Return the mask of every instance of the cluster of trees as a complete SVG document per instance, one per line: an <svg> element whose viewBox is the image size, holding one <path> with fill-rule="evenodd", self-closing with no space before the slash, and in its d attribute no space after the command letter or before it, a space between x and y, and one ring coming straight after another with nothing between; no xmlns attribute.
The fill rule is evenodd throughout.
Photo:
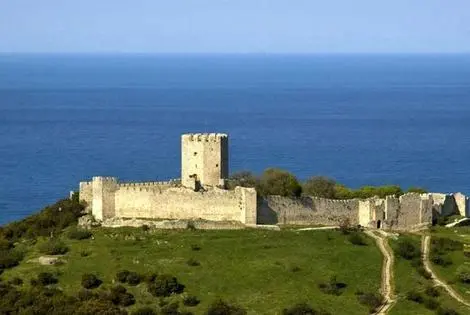
<svg viewBox="0 0 470 315"><path fill-rule="evenodd" d="M405 191L400 187L396 185L376 186L365 186L358 189L352 189L345 186L328 177L320 176L314 176L303 182L299 181L293 174L285 170L274 168L268 168L259 176L248 171L244 171L233 174L229 179L227 188L232 189L237 186L257 188L256 189L260 196L277 195L289 197L300 197L301 195L312 196L331 199L351 199L358 198L363 199L377 196L383 198L390 195L400 196L406 192L426 193L425 189L413 187Z"/></svg>

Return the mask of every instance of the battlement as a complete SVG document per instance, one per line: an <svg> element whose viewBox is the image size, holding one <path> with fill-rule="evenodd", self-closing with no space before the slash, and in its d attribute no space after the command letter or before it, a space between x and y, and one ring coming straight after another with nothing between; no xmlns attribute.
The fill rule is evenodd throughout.
<svg viewBox="0 0 470 315"><path fill-rule="evenodd" d="M221 142L219 141L224 140L228 139L228 134L218 133L189 133L191 134L186 134L182 135L182 140L184 141L197 142Z"/></svg>
<svg viewBox="0 0 470 315"><path fill-rule="evenodd" d="M109 182L113 182L117 183L118 181L119 180L115 177L98 176L94 176L92 179L92 181L96 181Z"/></svg>
<svg viewBox="0 0 470 315"><path fill-rule="evenodd" d="M138 183L134 182L127 182L119 183L118 186L121 187L125 188L130 187L135 187L140 188L138 187L147 188L165 186L175 186L180 184L180 180L178 179L172 179L168 181L143 182Z"/></svg>

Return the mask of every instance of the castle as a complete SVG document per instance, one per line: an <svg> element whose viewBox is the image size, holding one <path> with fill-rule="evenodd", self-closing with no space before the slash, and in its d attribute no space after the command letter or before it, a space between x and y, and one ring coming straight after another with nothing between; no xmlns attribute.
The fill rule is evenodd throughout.
<svg viewBox="0 0 470 315"><path fill-rule="evenodd" d="M350 224L373 228L383 228L393 230L409 230L428 226L439 216L459 215L468 217L469 205L469 198L461 194L427 194L409 193L399 197L389 196L383 199L378 198L343 200L332 200L314 197L303 197L294 199L280 196L270 196L259 198L254 188L237 187L232 190L226 189L226 181L229 177L228 138L226 134L208 133L182 134L181 141L181 179L161 182L121 183L114 177L93 177L92 181L80 183L79 191L80 199L87 204L87 211L97 220L108 226L135 225L151 222L166 221L200 221L218 224L230 222L234 226L243 226L268 224L327 225L337 225L347 220Z"/></svg>

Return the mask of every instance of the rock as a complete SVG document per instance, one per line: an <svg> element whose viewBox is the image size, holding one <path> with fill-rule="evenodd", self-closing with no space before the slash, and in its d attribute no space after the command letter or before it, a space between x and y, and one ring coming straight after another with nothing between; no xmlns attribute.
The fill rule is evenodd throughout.
<svg viewBox="0 0 470 315"><path fill-rule="evenodd" d="M60 258L62 257L52 256L42 256L38 258L38 262L42 265L54 265L59 264L65 262Z"/></svg>
<svg viewBox="0 0 470 315"><path fill-rule="evenodd" d="M81 216L78 220L78 225L84 228L88 228L87 229L94 227L97 227L101 225L101 223L95 220L93 216L88 214L88 215Z"/></svg>

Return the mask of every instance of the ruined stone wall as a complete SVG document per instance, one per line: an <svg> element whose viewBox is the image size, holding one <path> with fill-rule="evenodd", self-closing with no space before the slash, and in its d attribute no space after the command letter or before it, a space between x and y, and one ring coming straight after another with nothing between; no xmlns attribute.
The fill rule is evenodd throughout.
<svg viewBox="0 0 470 315"><path fill-rule="evenodd" d="M258 207L257 224L282 224L305 225L338 225L345 219L349 219L350 223L354 225L359 224L359 200L334 200L312 197L303 197L295 199L279 196L269 196L260 200Z"/></svg>
<svg viewBox="0 0 470 315"><path fill-rule="evenodd" d="M256 193L254 189L237 187L235 190L231 191L215 188L202 192L196 192L190 189L178 187L143 187L121 186L115 193L115 197L116 217L129 218L179 219L201 219L215 221L236 221L248 224L254 224L256 212Z"/></svg>
<svg viewBox="0 0 470 315"><path fill-rule="evenodd" d="M80 201L85 202L86 206L86 211L91 213L93 194L92 184L91 180L86 182L80 182L79 185L79 195Z"/></svg>

